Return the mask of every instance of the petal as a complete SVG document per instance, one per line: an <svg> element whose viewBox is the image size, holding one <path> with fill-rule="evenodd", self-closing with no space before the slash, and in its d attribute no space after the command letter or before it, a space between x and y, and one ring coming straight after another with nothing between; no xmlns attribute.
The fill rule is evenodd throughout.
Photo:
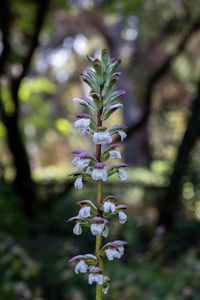
<svg viewBox="0 0 200 300"><path fill-rule="evenodd" d="M87 217L91 216L90 211L91 210L90 206L84 206L86 207L82 207L79 211L78 217L81 218L89 218Z"/></svg>
<svg viewBox="0 0 200 300"><path fill-rule="evenodd" d="M91 226L91 231L93 235L101 235L102 233L104 228L104 224L96 224L94 222Z"/></svg>
<svg viewBox="0 0 200 300"><path fill-rule="evenodd" d="M76 235L80 235L82 233L82 229L80 223L78 223L74 226L73 231L73 233Z"/></svg>
<svg viewBox="0 0 200 300"><path fill-rule="evenodd" d="M86 167L90 164L90 159L79 159L79 161L77 163L77 168L82 169Z"/></svg>
<svg viewBox="0 0 200 300"><path fill-rule="evenodd" d="M102 288L103 293L106 294L107 294L109 288L109 284L106 285L106 286Z"/></svg>
<svg viewBox="0 0 200 300"><path fill-rule="evenodd" d="M79 272L82 273L86 273L87 271L87 267L86 263L82 260L79 262L78 262L75 268L75 273L78 274Z"/></svg>
<svg viewBox="0 0 200 300"><path fill-rule="evenodd" d="M116 150L111 150L110 152L109 150L110 157L114 159L121 159L121 155L120 151Z"/></svg>
<svg viewBox="0 0 200 300"><path fill-rule="evenodd" d="M120 180L126 180L127 179L127 175L126 171L120 168L119 170L118 168L118 176Z"/></svg>
<svg viewBox="0 0 200 300"><path fill-rule="evenodd" d="M102 233L103 237L107 238L106 237L108 236L109 232L109 227L107 226L105 226L105 228L103 232Z"/></svg>
<svg viewBox="0 0 200 300"><path fill-rule="evenodd" d="M76 189L82 189L83 187L82 177L79 177L75 180L74 185Z"/></svg>
<svg viewBox="0 0 200 300"><path fill-rule="evenodd" d="M121 142L126 138L127 134L126 133L122 131L118 131L118 135L119 134L121 138Z"/></svg>
<svg viewBox="0 0 200 300"><path fill-rule="evenodd" d="M119 219L120 224L122 224L126 223L127 219L127 215L125 213L120 211L119 213L118 211Z"/></svg>

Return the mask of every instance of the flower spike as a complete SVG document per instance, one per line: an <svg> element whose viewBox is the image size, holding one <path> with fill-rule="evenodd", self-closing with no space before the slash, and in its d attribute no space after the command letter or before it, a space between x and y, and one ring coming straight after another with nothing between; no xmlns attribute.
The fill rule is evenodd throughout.
<svg viewBox="0 0 200 300"><path fill-rule="evenodd" d="M120 240L106 243L102 248L102 243L103 239L108 237L109 233L109 224L108 219L118 215L119 224L124 224L127 220L126 210L129 206L119 203L119 199L113 195L103 196L103 184L109 177L116 173L120 180L124 180L128 177L125 169L128 165L124 163L117 163L110 165L112 161L121 159L121 154L118 148L121 145L112 143L112 136L116 134L120 136L121 142L126 138L126 132L127 126L123 125L116 125L106 128L103 123L119 108L123 108L123 104L119 100L126 92L125 90L112 91L113 87L122 74L117 69L121 61L110 59L107 49L102 49L101 59L89 56L88 57L90 68L85 68L85 72L80 75L81 79L90 87L89 98L74 98L73 102L81 105L87 108L90 113L80 113L76 115L77 119L74 123L74 127L81 130L83 137L89 137L93 142L96 148L96 156L82 149L77 149L71 152L74 156L71 164L78 169L80 169L68 175L75 179L74 183L75 189L82 189L84 181L93 181L97 186L97 201L83 200L76 202L80 207L77 215L69 219L68 222L74 222L73 234L77 235L81 235L83 226L89 228L91 234L95 236L96 241L95 250L95 254L76 255L68 261L75 265L75 273L88 273L88 284L96 283L96 300L102 299L102 293L107 295L111 280L104 272L103 260L105 256L109 261L113 261L115 258L120 259L124 252L124 247L128 243Z"/></svg>

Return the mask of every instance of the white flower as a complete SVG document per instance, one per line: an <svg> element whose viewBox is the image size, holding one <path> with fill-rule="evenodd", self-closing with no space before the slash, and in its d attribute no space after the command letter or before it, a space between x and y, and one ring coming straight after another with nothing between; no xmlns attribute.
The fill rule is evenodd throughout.
<svg viewBox="0 0 200 300"><path fill-rule="evenodd" d="M116 150L111 150L110 152L109 150L110 157L114 159L121 159L121 155L120 151Z"/></svg>
<svg viewBox="0 0 200 300"><path fill-rule="evenodd" d="M124 224L127 220L127 216L124 212L120 211L118 212L119 218L119 220L120 224Z"/></svg>
<svg viewBox="0 0 200 300"><path fill-rule="evenodd" d="M73 233L76 235L80 235L82 233L82 229L80 223L76 223L76 224L73 229Z"/></svg>
<svg viewBox="0 0 200 300"><path fill-rule="evenodd" d="M126 138L127 134L123 131L119 130L121 131L118 131L118 135L119 134L121 138L121 142Z"/></svg>
<svg viewBox="0 0 200 300"><path fill-rule="evenodd" d="M109 132L107 131L109 130L104 130L106 131L98 131L94 133L93 138L94 143L97 144L110 143L112 142L112 138Z"/></svg>
<svg viewBox="0 0 200 300"><path fill-rule="evenodd" d="M107 294L109 287L110 283L109 285L110 281L110 278L108 276L104 276L103 281L104 279L102 290L104 294Z"/></svg>
<svg viewBox="0 0 200 300"><path fill-rule="evenodd" d="M114 242L114 243L119 245L117 248L117 249L122 257L123 253L124 255L124 245L125 245L128 243L123 241L117 240L115 241Z"/></svg>
<svg viewBox="0 0 200 300"><path fill-rule="evenodd" d="M105 250L105 251L107 258L109 261L113 260L113 258L120 258L121 256L118 250L117 249L109 248Z"/></svg>
<svg viewBox="0 0 200 300"><path fill-rule="evenodd" d="M82 129L82 133L85 138L86 134L90 132L90 123L92 121L88 118L81 118L79 119L74 122L74 126L76 129L80 128Z"/></svg>
<svg viewBox="0 0 200 300"><path fill-rule="evenodd" d="M78 169L82 169L88 166L90 162L90 159L75 157L72 161L72 166L76 166Z"/></svg>
<svg viewBox="0 0 200 300"><path fill-rule="evenodd" d="M80 158L76 156L72 161L72 166L75 166L73 167L77 166L77 164L80 159Z"/></svg>
<svg viewBox="0 0 200 300"><path fill-rule="evenodd" d="M106 285L106 286L102 288L103 293L106 294L107 294L109 288L109 284Z"/></svg>
<svg viewBox="0 0 200 300"><path fill-rule="evenodd" d="M92 284L94 282L98 283L100 285L104 284L103 283L103 275L101 274L89 274L88 279L89 284Z"/></svg>
<svg viewBox="0 0 200 300"><path fill-rule="evenodd" d="M91 211L91 207L89 206L83 206L79 211L78 217L81 218L87 218L91 216L90 211Z"/></svg>
<svg viewBox="0 0 200 300"><path fill-rule="evenodd" d="M115 213L116 209L116 205L112 202L109 201L105 201L103 205L103 208L105 213L109 213L110 212Z"/></svg>
<svg viewBox="0 0 200 300"><path fill-rule="evenodd" d="M104 231L102 233L103 237L107 238L106 237L108 236L109 232L109 228L106 224Z"/></svg>
<svg viewBox="0 0 200 300"><path fill-rule="evenodd" d="M82 177L78 177L78 179L77 177L74 183L75 188L78 189L82 189L83 187Z"/></svg>
<svg viewBox="0 0 200 300"><path fill-rule="evenodd" d="M88 166L90 162L90 159L79 159L78 164L77 162L77 167L78 169L82 169Z"/></svg>
<svg viewBox="0 0 200 300"><path fill-rule="evenodd" d="M78 262L75 268L75 273L78 274L79 272L82 273L86 273L87 271L87 267L86 263L82 260Z"/></svg>
<svg viewBox="0 0 200 300"><path fill-rule="evenodd" d="M89 118L81 118L79 119L74 122L74 126L76 129L79 128L84 129L88 129L91 121Z"/></svg>
<svg viewBox="0 0 200 300"><path fill-rule="evenodd" d="M87 174L91 175L92 171L92 169L89 165L89 167L87 167L86 172Z"/></svg>
<svg viewBox="0 0 200 300"><path fill-rule="evenodd" d="M121 245L117 248L121 256L124 254L124 247L125 246Z"/></svg>
<svg viewBox="0 0 200 300"><path fill-rule="evenodd" d="M126 180L127 179L127 175L126 171L121 168L119 168L118 171L118 176L120 180Z"/></svg>
<svg viewBox="0 0 200 300"><path fill-rule="evenodd" d="M92 179L98 181L96 180L101 180L106 181L107 179L107 170L102 168L94 168L94 169L91 174L92 178Z"/></svg>
<svg viewBox="0 0 200 300"><path fill-rule="evenodd" d="M105 227L104 223L100 223L96 224L98 223L93 223L91 226L91 230L92 234L96 236L97 235L101 235L104 229L104 225Z"/></svg>

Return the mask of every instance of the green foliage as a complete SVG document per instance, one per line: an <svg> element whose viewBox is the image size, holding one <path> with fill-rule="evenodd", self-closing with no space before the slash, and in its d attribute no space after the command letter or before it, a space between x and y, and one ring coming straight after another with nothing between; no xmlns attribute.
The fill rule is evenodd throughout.
<svg viewBox="0 0 200 300"><path fill-rule="evenodd" d="M71 125L69 121L65 119L59 118L61 119L58 119L55 123L56 127L59 131L67 136L69 136L69 133L70 135L72 128L71 130Z"/></svg>
<svg viewBox="0 0 200 300"><path fill-rule="evenodd" d="M62 300L73 299L94 300L94 289L88 289L87 279L82 276L75 275L73 268L67 262L70 257L79 253L88 253L90 246L94 241L94 237L89 235L80 236L78 241L74 241L71 228L67 226L65 220L78 212L78 207L75 212L73 203L82 199L92 199L95 195L95 187L91 186L81 191L74 191L55 201L47 212L41 211L37 222L32 222L24 217L20 210L18 199L12 193L10 187L0 183L0 235L1 239L0 246L0 290L1 300L26 300L29 294L32 300L53 300L58 299ZM188 250L191 244L196 229L196 235L199 234L198 224L188 227L181 225L179 229L179 237L171 236L153 235L149 249L145 254L140 251L141 244L140 237L141 226L138 228L138 217L141 221L142 216L136 216L132 209L123 233L113 220L111 235L113 239L125 239L129 241L129 245L123 261L115 260L115 264L106 263L105 267L108 274L112 275L113 280L110 294L105 299L113 300L125 297L129 300L182 300L191 299L198 300L200 296L199 280L200 276L200 263L198 247ZM128 200L127 187L120 193ZM105 194L112 192L110 187L105 186ZM134 204L135 213L138 209ZM30 236L30 231L35 233ZM11 238L11 233L16 237ZM184 249L184 254L179 254ZM174 260L174 253L177 254ZM166 260L171 262L166 264Z"/></svg>

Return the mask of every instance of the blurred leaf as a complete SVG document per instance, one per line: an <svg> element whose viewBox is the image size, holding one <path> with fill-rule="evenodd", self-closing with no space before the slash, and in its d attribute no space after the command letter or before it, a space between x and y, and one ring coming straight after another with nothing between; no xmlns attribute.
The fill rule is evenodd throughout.
<svg viewBox="0 0 200 300"><path fill-rule="evenodd" d="M61 119L58 119L55 123L57 129L62 133L68 136L70 134L71 130L71 125L69 121L65 119L59 118Z"/></svg>

